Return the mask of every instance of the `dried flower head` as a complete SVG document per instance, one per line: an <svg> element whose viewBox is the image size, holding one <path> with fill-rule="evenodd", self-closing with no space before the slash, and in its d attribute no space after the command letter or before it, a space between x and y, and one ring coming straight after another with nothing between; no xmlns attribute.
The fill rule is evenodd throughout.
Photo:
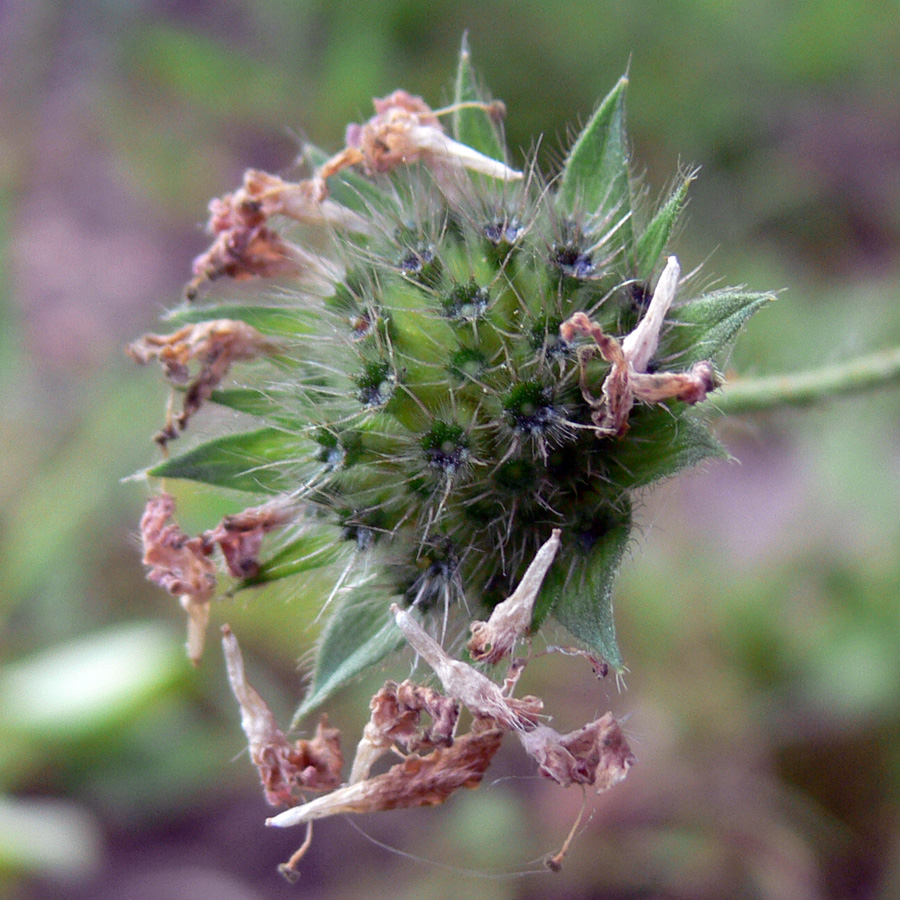
<svg viewBox="0 0 900 900"><path fill-rule="evenodd" d="M709 430L702 403L713 390L739 329L772 295L729 290L679 298L680 265L666 250L695 172L683 173L659 209L646 209L632 182L624 103L627 79L621 78L574 141L556 178L512 169L499 122L504 107L482 95L464 44L450 105L439 110L404 90L374 101L374 116L347 129L345 146L332 155L308 145L303 154L313 176L297 183L251 169L238 189L210 204L213 244L196 262L189 294L208 284L204 302L173 311L174 335L145 337L130 349L137 360L159 359L169 380L186 388L183 410L170 416L159 440L164 447L206 401L237 411L240 431L206 440L146 470L148 478L187 479L256 496L251 507L195 539L167 527L165 504L147 512L147 561L165 587L183 589L198 650L215 583L212 559L221 548L225 570L242 588L317 571L325 617L308 689L294 722L405 643L435 673L438 687L389 680L374 698L347 785L275 817L273 825L308 823L324 815L440 803L459 787L477 784L505 732L513 731L544 774L557 782L604 789L623 777L634 758L611 715L564 735L547 725L542 698L513 696L527 659L510 659L516 647L552 620L567 630L597 674L625 671L613 623L612 584L633 533L633 498L648 486L723 451ZM226 643L233 685L244 710L252 750L270 797L292 803L304 787L339 781L336 747L326 730L307 744L290 744L244 679L236 644ZM240 386L223 384L232 362L258 360ZM235 285L222 297L214 282L221 277L247 283L241 300ZM403 761L371 778L374 763L389 753ZM285 534L267 554L264 535L282 526ZM464 707L475 722L459 736L457 715ZM477 667L508 661L505 676ZM294 872L310 833L284 870ZM255 284L275 276L278 289L258 290ZM468 659L456 654L470 630Z"/></svg>

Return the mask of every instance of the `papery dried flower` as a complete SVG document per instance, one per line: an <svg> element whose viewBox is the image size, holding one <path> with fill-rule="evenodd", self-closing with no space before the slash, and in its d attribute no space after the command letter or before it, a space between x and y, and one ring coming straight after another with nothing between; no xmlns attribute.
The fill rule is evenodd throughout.
<svg viewBox="0 0 900 900"><path fill-rule="evenodd" d="M189 538L176 523L170 522L175 510L175 500L171 494L163 493L148 499L140 524L144 552L143 564L151 567L147 577L178 597L188 616L188 656L196 665L202 656L210 604L217 583L215 567L209 556L210 550L201 537Z"/></svg>
<svg viewBox="0 0 900 900"><path fill-rule="evenodd" d="M584 347L579 350L582 394L592 408L592 420L599 436L624 434L628 427L628 419L635 400L654 404L673 398L691 404L699 403L720 384L709 361L698 361L685 373L647 373L646 369L656 351L663 322L676 293L680 272L677 258L670 256L647 311L639 325L620 342L607 334L583 312L576 313L560 325L560 337L568 344L578 332L592 337L601 355L612 366L602 385L602 398L598 399L590 393L585 380L585 363L594 348Z"/></svg>
<svg viewBox="0 0 900 900"><path fill-rule="evenodd" d="M280 214L300 222L363 231L367 229L365 221L355 213L328 199L324 179L318 177L298 182L289 182L259 170L249 169L245 174L241 189L210 201L207 229L214 237L214 243L193 261L194 278L186 289L186 297L193 300L202 284L225 276L239 281L249 278L293 274L307 284L327 289L340 274L340 269L324 258L286 240L269 226L270 217Z"/></svg>
<svg viewBox="0 0 900 900"><path fill-rule="evenodd" d="M536 697L513 698L505 696L500 687L486 676L466 663L452 658L443 649L421 626L409 611L401 609L397 604L392 604L391 611L397 624L412 649L428 663L440 680L447 694L458 700L476 716L493 719L502 727L508 730L530 728L537 722L542 703Z"/></svg>
<svg viewBox="0 0 900 900"><path fill-rule="evenodd" d="M534 604L548 570L552 564L561 545L559 529L554 529L550 538L541 546L513 594L495 607L487 622L475 621L470 626L472 636L467 647L475 661L495 664L510 653L515 643L525 635L531 627Z"/></svg>
<svg viewBox="0 0 900 900"><path fill-rule="evenodd" d="M236 514L225 516L216 528L203 533L202 538L207 547L218 543L224 556L229 574L236 578L250 578L256 575L259 569L259 553L265 534L290 522L297 516L296 506L287 501L280 499L258 507L250 508Z"/></svg>
<svg viewBox="0 0 900 900"><path fill-rule="evenodd" d="M222 627L224 651L229 681L240 707L242 728L247 736L251 760L258 769L267 801L273 806L284 805L292 806L298 802L299 792L331 790L340 785L343 760L338 729L329 727L327 717L323 715L311 740L300 739L291 744L280 729L270 708L246 679L242 655L237 640L228 625Z"/></svg>
<svg viewBox="0 0 900 900"><path fill-rule="evenodd" d="M165 426L155 439L163 446L182 432L190 419L201 407L228 373L232 364L237 361L249 361L278 350L278 345L244 322L226 319L216 319L209 321L188 325L169 335L145 335L127 348L128 355L143 365L156 358L162 365L167 379L174 385L185 385L185 390L181 413L173 416L170 412ZM195 375L191 376L190 363L197 363L199 367Z"/></svg>
<svg viewBox="0 0 900 900"><path fill-rule="evenodd" d="M491 719L475 721L472 731L456 738L451 746L438 748L425 756L412 755L383 774L341 787L327 795L294 807L266 820L266 826L289 827L340 814L377 812L395 809L437 805L443 803L459 788L477 788L502 742L503 732Z"/></svg>
<svg viewBox="0 0 900 900"><path fill-rule="evenodd" d="M395 745L400 745L408 752L419 752L441 746L448 747L452 744L459 713L459 704L454 700L443 696L433 689L406 680L400 684L389 680L370 701L371 715L358 746L349 780L350 784L367 779L372 765ZM423 727L420 723L423 711L431 718L431 726Z"/></svg>
<svg viewBox="0 0 900 900"><path fill-rule="evenodd" d="M377 114L362 125L354 124L347 127L346 148L322 166L316 175L325 178L350 165L363 164L369 173L383 173L391 171L402 165L409 165L421 160L431 166L453 164L504 181L522 180L523 174L447 136L438 118L451 109L434 111L420 98L398 89L388 97L372 100Z"/></svg>
<svg viewBox="0 0 900 900"><path fill-rule="evenodd" d="M518 733L525 750L539 763L540 772L564 787L574 784L591 785L598 794L607 790L625 778L629 769L636 760L619 725L610 712L598 719L564 736L547 725L539 724L529 731Z"/></svg>

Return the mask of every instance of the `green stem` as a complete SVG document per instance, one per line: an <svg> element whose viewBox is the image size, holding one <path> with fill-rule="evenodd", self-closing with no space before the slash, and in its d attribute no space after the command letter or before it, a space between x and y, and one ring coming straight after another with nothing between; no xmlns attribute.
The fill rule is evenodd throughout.
<svg viewBox="0 0 900 900"><path fill-rule="evenodd" d="M804 405L846 394L859 392L900 382L900 347L871 354L839 364L818 369L785 375L740 379L728 382L709 399L718 412L728 415L767 410L784 406Z"/></svg>

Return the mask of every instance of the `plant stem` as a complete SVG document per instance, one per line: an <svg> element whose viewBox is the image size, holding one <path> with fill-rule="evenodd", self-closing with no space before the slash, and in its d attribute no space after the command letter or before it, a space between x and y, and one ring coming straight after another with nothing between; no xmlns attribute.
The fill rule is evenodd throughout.
<svg viewBox="0 0 900 900"><path fill-rule="evenodd" d="M719 413L729 415L773 409L778 407L805 405L842 395L859 392L900 382L900 347L867 355L839 364L792 374L740 379L728 382L709 399Z"/></svg>

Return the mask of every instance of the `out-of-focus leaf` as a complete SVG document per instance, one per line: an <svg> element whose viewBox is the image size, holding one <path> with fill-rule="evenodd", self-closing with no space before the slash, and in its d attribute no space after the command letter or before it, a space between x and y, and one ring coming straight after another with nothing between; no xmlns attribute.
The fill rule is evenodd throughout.
<svg viewBox="0 0 900 900"><path fill-rule="evenodd" d="M103 852L103 841L99 823L85 810L68 801L32 798L18 799L0 797L0 872L28 873L57 878L81 878L91 875L99 869Z"/></svg>
<svg viewBox="0 0 900 900"><path fill-rule="evenodd" d="M610 215L617 228L615 241L624 251L626 265L631 265L634 251L628 148L625 121L625 95L628 82L627 77L622 77L613 89L601 103L573 145L564 164L558 195L561 210L568 215L582 214L600 219Z"/></svg>
<svg viewBox="0 0 900 900"><path fill-rule="evenodd" d="M659 358L677 358L679 364L686 366L701 360L718 360L729 352L738 333L752 315L774 299L774 294L749 292L731 289L726 289L701 296L679 307L670 314L671 325L661 343Z"/></svg>
<svg viewBox="0 0 900 900"><path fill-rule="evenodd" d="M624 667L617 642L613 613L612 588L631 533L631 513L629 508L597 539L586 553L578 551L569 566L561 565L566 560L561 560L551 568L542 590L547 595L554 616L592 653L604 659L617 671Z"/></svg>
<svg viewBox="0 0 900 900"><path fill-rule="evenodd" d="M309 691L294 716L293 725L365 670L377 663L402 644L402 635L388 612L391 603L400 600L397 596L376 602L369 590L364 588L349 592L332 613L323 631L317 649L312 681Z"/></svg>
<svg viewBox="0 0 900 900"><path fill-rule="evenodd" d="M256 493L282 493L292 486L291 463L306 457L307 449L301 438L289 432L270 427L207 441L146 471L152 477L185 479L231 489Z"/></svg>
<svg viewBox="0 0 900 900"><path fill-rule="evenodd" d="M346 550L348 545L346 541L342 541L338 529L322 527L304 534L289 543L269 559L261 564L257 574L240 582L237 589L261 585L320 568L335 562Z"/></svg>
<svg viewBox="0 0 900 900"><path fill-rule="evenodd" d="M668 242L674 227L685 205L688 188L696 176L696 169L682 177L668 198L652 218L636 242L636 272L638 277L649 280Z"/></svg>
<svg viewBox="0 0 900 900"><path fill-rule="evenodd" d="M94 735L133 715L155 698L186 671L182 642L158 623L132 623L76 640L0 669L0 728L44 739L68 740Z"/></svg>
<svg viewBox="0 0 900 900"><path fill-rule="evenodd" d="M485 110L475 107L464 107L455 110L452 114L452 125L453 135L456 140L494 159L504 160L504 148L498 129ZM454 88L454 105L484 101L472 64L467 36L463 36Z"/></svg>

